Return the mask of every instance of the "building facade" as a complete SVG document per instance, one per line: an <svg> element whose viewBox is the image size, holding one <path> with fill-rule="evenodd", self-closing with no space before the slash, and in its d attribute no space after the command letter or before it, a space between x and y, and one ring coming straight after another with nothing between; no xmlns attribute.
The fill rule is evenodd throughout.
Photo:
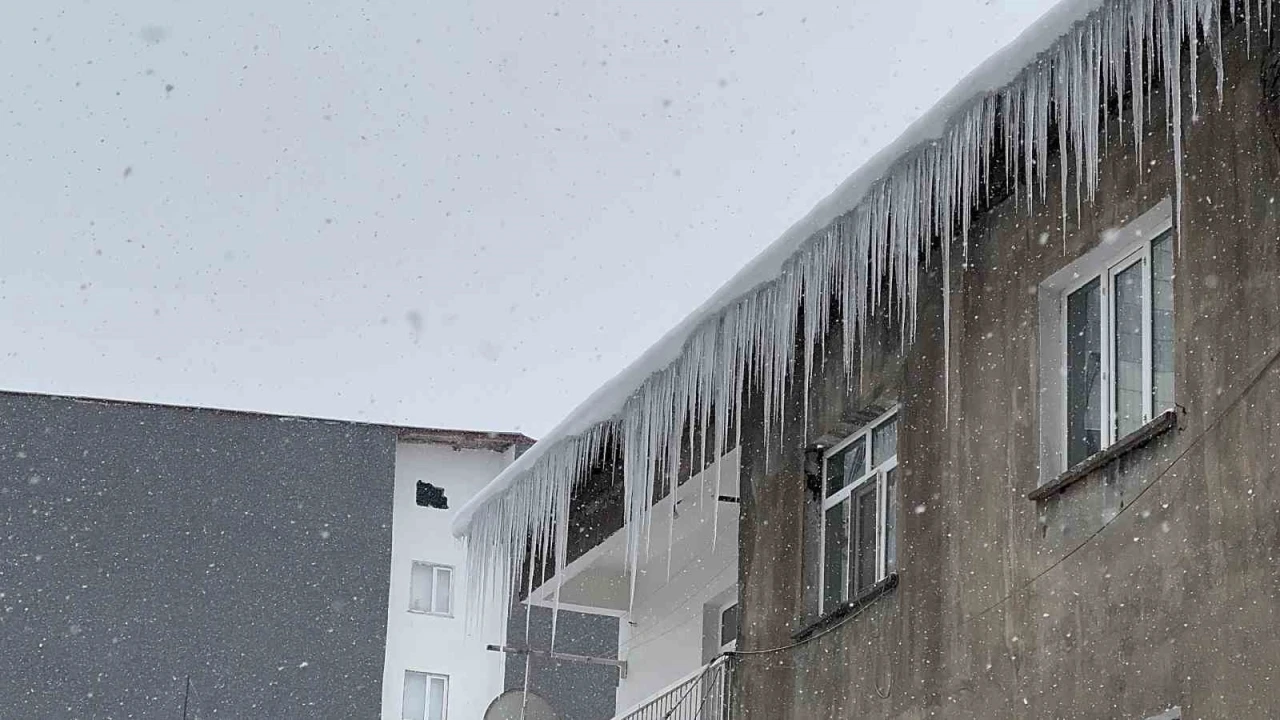
<svg viewBox="0 0 1280 720"><path fill-rule="evenodd" d="M532 441L508 434L401 430L396 437L388 602L386 606L387 641L382 683L382 720L439 720L477 716L504 690L504 656L488 650L468 621L465 588L469 579L461 546L449 533L451 513L509 464Z"/></svg>
<svg viewBox="0 0 1280 720"><path fill-rule="evenodd" d="M370 717L380 706L391 546L394 432L376 426L163 406L10 393L0 395L0 640L0 716L33 718L175 718L187 707L188 717Z"/></svg>
<svg viewBox="0 0 1280 720"><path fill-rule="evenodd" d="M920 718L1272 718L1280 708L1280 648L1269 639L1280 611L1280 209L1280 55L1268 37L1269 8L1210 0L1064 2L924 119L929 134L908 137L842 188L636 365L628 369L494 482L486 502L469 508L454 529L464 537L528 515L526 527L584 545L556 570L561 600L593 596L636 613L647 598L613 591L590 575L611 541L582 520L617 493L619 526L632 523L650 549L660 543L664 496L701 441L722 450L725 428L738 439L737 641L716 654L731 676L723 704L705 702L699 685L671 707L624 709L623 717L807 719L835 717ZM528 486L572 487L569 517L509 501ZM596 486L592 476L608 457L625 458L622 488ZM646 567L634 559L619 573L638 588ZM673 622L699 604L693 600L663 610Z"/></svg>
<svg viewBox="0 0 1280 720"><path fill-rule="evenodd" d="M807 439L799 426L766 461L761 434L745 442L741 563L744 653L735 658L736 709L740 718L1271 718L1280 710L1280 649L1264 639L1280 618L1280 485L1280 378L1275 357L1280 350L1280 155L1267 83L1276 55L1242 23L1223 29L1227 85L1221 105L1188 122L1180 225L1172 140L1162 132L1151 134L1141 162L1132 147L1114 143L1104 154L1097 198L1064 228L1062 210L1052 205L1030 213L1011 195L977 215L969 240L969 268L950 277L951 307L943 307L941 272L926 276L917 336L905 344L892 324L871 331L851 382L834 361L810 394ZM875 452L873 419L896 416L890 484L870 469L848 481L835 470L863 440ZM821 493L845 482L882 499L865 517L807 489L804 446L821 453ZM1214 103L1213 66L1201 59L1201 102ZM802 414L806 398L793 393L788 410ZM857 578L865 548L869 576ZM1062 175L1052 167L1049 196ZM1152 126L1165 127L1156 105Z"/></svg>

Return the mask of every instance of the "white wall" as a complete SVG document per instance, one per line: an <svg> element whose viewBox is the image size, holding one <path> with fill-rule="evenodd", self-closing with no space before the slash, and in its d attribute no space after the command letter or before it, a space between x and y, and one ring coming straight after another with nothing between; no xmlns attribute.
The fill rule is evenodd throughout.
<svg viewBox="0 0 1280 720"><path fill-rule="evenodd" d="M719 534L712 543L711 516L697 496L701 490L703 503L715 502L716 483L695 478L684 487L692 493L680 503L680 524L692 522L699 526L676 543L668 581L666 558L666 522L660 515L671 510L669 504L658 503L650 543L650 560L643 565L631 611L621 619L619 635L619 657L628 662L627 677L620 682L617 692L618 717L695 672L703 665L703 633L718 632L718 614L714 628L704 627L704 605L737 597L737 504L721 503L718 518ZM738 488L738 455L736 450L725 457L722 493L736 496Z"/></svg>
<svg viewBox="0 0 1280 720"><path fill-rule="evenodd" d="M715 562L729 559L726 553L717 553L675 577L662 592L637 603L633 611L620 625L620 657L628 661L628 677L620 682L617 692L617 705L620 715L698 670L703 664L703 633L719 629L704 627L703 605L736 594L736 562Z"/></svg>
<svg viewBox="0 0 1280 720"><path fill-rule="evenodd" d="M486 642L479 633L466 634L464 550L449 530L455 510L499 473L512 460L512 453L469 450L456 451L444 445L397 443L393 516L390 587L382 700L382 720L400 720L404 672L410 670L449 675L448 720L470 720L481 717L489 702L503 690L503 655L485 650ZM410 572L414 560L454 566L453 617L434 616L409 612ZM421 479L444 489L450 510L423 508L416 505L416 482Z"/></svg>

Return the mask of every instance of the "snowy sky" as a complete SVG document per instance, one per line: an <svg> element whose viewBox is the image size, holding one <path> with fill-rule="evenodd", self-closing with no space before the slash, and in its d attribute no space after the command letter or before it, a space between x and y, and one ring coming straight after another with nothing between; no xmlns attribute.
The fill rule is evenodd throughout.
<svg viewBox="0 0 1280 720"><path fill-rule="evenodd" d="M1055 3L1051 0L870 0L543 2L225 0L217 3L138 0L94 2L13 3L0 33L0 387L420 425L519 430L537 437L661 336L972 69Z"/></svg>

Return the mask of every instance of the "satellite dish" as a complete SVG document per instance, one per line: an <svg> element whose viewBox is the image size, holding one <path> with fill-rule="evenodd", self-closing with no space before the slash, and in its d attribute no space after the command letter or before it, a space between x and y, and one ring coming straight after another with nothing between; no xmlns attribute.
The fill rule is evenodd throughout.
<svg viewBox="0 0 1280 720"><path fill-rule="evenodd" d="M483 716L483 720L542 720L560 720L558 716L547 701L534 693L528 692L526 701L526 693L518 688L504 692L491 703Z"/></svg>

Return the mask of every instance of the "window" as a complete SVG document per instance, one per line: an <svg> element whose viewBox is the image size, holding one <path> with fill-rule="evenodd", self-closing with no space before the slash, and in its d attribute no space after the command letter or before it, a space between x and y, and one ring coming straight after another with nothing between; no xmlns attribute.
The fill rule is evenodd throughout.
<svg viewBox="0 0 1280 720"><path fill-rule="evenodd" d="M1046 281L1041 289L1042 461L1042 482L1098 453L1173 405L1173 247L1171 209L1167 200Z"/></svg>
<svg viewBox="0 0 1280 720"><path fill-rule="evenodd" d="M410 611L440 615L452 615L452 567L425 562L415 561L412 565L410 595Z"/></svg>
<svg viewBox="0 0 1280 720"><path fill-rule="evenodd" d="M736 649L738 633L739 617L739 603L735 600L721 609L719 613L719 651L726 652Z"/></svg>
<svg viewBox="0 0 1280 720"><path fill-rule="evenodd" d="M831 448L824 455L824 498L822 508L822 544L821 613L829 612L884 579L896 566L896 516L897 420L896 411L891 411L854 435Z"/></svg>
<svg viewBox="0 0 1280 720"><path fill-rule="evenodd" d="M401 716L403 720L445 720L446 716L448 688L448 676L412 671L405 671Z"/></svg>

